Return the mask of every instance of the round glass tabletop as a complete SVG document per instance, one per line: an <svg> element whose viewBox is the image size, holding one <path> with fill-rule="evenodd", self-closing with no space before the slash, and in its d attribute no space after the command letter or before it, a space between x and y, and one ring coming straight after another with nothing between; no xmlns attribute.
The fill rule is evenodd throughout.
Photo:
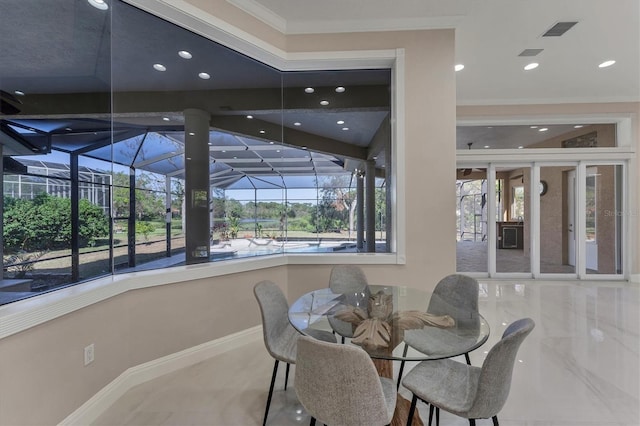
<svg viewBox="0 0 640 426"><path fill-rule="evenodd" d="M458 306L424 290L401 286L384 286L370 285L365 291L350 293L334 293L328 288L319 289L303 295L291 305L288 314L291 324L301 333L312 336L315 330L331 331L351 342L364 348L372 358L380 359L416 361L455 357L476 349L486 341L490 331L487 322L477 311Z"/></svg>

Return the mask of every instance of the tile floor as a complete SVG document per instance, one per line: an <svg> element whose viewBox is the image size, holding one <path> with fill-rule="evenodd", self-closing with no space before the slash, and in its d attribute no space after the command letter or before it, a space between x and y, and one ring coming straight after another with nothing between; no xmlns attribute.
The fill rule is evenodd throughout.
<svg viewBox="0 0 640 426"><path fill-rule="evenodd" d="M509 398L499 417L501 426L640 426L640 285L631 283L588 282L495 281L481 280L480 309L491 325L491 337L485 345L471 353L472 364L481 365L485 351L498 340L506 325L516 319L527 316L536 320L536 328L523 344L518 354ZM261 425L273 362L264 348L262 341L255 341L241 348L138 386L127 393L98 418L94 425ZM283 392L284 370L281 366L267 425L308 425L309 418L297 401L293 385ZM443 413L440 420L442 426L469 425L465 420ZM424 420L429 411L420 402L419 406ZM478 426L491 425L490 419L476 422ZM408 392L401 388L401 394L409 396Z"/></svg>

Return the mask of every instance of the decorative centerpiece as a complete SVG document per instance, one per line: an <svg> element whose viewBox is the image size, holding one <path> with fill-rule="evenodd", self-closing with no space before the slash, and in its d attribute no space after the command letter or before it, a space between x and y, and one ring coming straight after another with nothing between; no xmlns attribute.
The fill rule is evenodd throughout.
<svg viewBox="0 0 640 426"><path fill-rule="evenodd" d="M416 310L404 311L393 313L392 295L387 295L381 290L369 297L366 311L359 307L349 305L334 314L335 318L352 324L354 328L352 343L359 345L369 352L390 352L404 339L404 330L419 329L428 326L447 328L455 326L455 320L449 315L439 316Z"/></svg>

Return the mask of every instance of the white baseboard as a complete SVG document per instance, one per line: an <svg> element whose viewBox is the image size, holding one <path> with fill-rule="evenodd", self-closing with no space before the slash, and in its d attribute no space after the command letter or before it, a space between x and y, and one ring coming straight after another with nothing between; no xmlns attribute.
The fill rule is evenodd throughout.
<svg viewBox="0 0 640 426"><path fill-rule="evenodd" d="M252 328L205 343L128 369L102 389L62 421L59 426L92 424L100 415L129 390L135 386L183 368L193 365L210 358L262 338L262 326L257 326Z"/></svg>

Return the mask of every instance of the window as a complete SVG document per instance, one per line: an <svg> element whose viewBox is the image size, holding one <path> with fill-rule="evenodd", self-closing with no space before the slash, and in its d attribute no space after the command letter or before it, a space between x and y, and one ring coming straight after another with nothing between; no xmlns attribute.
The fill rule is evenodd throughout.
<svg viewBox="0 0 640 426"><path fill-rule="evenodd" d="M122 2L111 1L107 10L98 10L83 0L66 0L74 11L73 17L51 6L47 13L29 13L28 7L42 9L35 1L22 4L19 20L10 13L0 15L0 40L16 41L3 44L12 58L10 70L0 76L4 108L0 126L9 163L5 163L3 217L17 218L4 229L4 279L10 279L27 291L3 295L2 304L107 274L192 263L280 253L313 252L389 251L391 238L386 173L389 163L390 69L282 72ZM51 27L52 41L35 38L17 39L11 35L12 21L44 31ZM47 48L48 57L66 58L61 62L45 61L35 71L24 51L36 56ZM364 188L364 200L357 197L362 169L376 174L375 184ZM370 229L375 246L359 246L360 229ZM360 217L357 211L371 198L375 207ZM71 27L67 38L54 29ZM189 49L190 55L179 55L177 47Z"/></svg>

